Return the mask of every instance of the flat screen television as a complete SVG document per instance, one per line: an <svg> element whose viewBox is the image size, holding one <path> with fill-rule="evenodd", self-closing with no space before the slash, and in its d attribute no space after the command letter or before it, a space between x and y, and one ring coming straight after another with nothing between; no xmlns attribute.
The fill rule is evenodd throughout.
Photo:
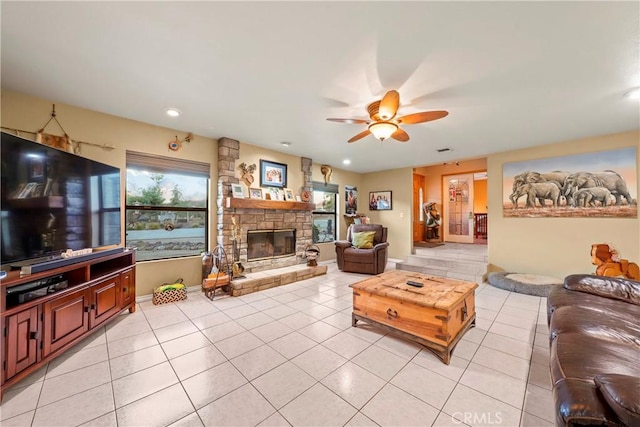
<svg viewBox="0 0 640 427"><path fill-rule="evenodd" d="M121 244L120 169L67 152L46 146L2 131L1 139L0 202L0 228L1 244L0 263L3 269L59 258L62 252L68 250L92 249Z"/></svg>

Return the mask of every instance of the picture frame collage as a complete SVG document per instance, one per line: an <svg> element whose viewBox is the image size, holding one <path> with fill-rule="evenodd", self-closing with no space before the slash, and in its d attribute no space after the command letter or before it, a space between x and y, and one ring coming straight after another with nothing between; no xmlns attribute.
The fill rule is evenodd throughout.
<svg viewBox="0 0 640 427"><path fill-rule="evenodd" d="M260 188L248 187L246 193L242 184L231 183L231 195L235 198L245 198L261 200L288 201L299 201L300 197L295 195L293 190L286 187L287 181L287 165L267 160L260 160Z"/></svg>

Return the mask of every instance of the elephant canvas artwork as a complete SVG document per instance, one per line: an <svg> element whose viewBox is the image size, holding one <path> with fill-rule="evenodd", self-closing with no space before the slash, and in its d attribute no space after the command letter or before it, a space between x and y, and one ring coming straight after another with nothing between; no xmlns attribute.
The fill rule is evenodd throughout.
<svg viewBox="0 0 640 427"><path fill-rule="evenodd" d="M505 217L618 217L637 218L637 151L634 147L620 149L509 163L503 164L503 213Z"/></svg>

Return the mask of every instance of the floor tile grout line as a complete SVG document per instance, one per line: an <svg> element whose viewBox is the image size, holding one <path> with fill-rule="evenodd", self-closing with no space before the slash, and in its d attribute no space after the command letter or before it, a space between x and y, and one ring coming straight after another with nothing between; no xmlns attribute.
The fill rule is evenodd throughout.
<svg viewBox="0 0 640 427"><path fill-rule="evenodd" d="M36 411L54 404L57 404L63 400L82 394L100 387L108 384L112 385L111 384L110 380L109 382L105 382L100 384L95 385L91 387L81 391L79 391L68 396L66 396L60 399L50 402L45 405L39 406L31 410ZM23 414L27 412L29 411L25 411ZM34 413L34 419L35 417L35 411Z"/></svg>
<svg viewBox="0 0 640 427"><path fill-rule="evenodd" d="M111 358L109 352L108 340L106 338L106 325L104 328L105 338L106 342L107 340L107 356L109 371L110 382L111 396L112 397L114 417L116 421L116 425L118 425L118 420L116 408L115 391L113 385L113 374L111 366ZM96 419L98 418L97 416ZM88 421L89 422L92 420Z"/></svg>
<svg viewBox="0 0 640 427"><path fill-rule="evenodd" d="M376 375L376 374L361 366L354 362L353 361L358 355L364 351L377 343L383 337L379 338L373 342L366 341L368 344L368 346L364 348L361 352L350 358L346 359L347 361L351 361L368 372L372 373L372 374ZM502 323L499 321L495 321L498 316L506 306L508 306L509 305L505 303L509 300L505 299L502 303L499 310L496 313L498 314L492 319L494 320L486 320L489 324L489 328L487 329L490 329L493 324L497 322L498 323ZM535 349L535 336L534 338L534 343L531 343L527 342L527 344L530 344L529 347L531 351L528 362L530 367L529 369L529 373L527 377L527 381L526 384L529 385L530 373L531 367L533 363L535 363L532 359L533 349ZM390 380L386 381L384 386L383 387L391 383L391 380L400 372L406 367L408 363L411 363L419 353L418 351L409 361L407 361L403 366ZM482 346L486 339L489 331L487 331L480 341L481 342L477 344L478 346L473 353L474 354L470 357L473 359L479 350L479 347ZM307 298L311 295L302 296L296 295L298 298L295 300L290 301L290 303L292 303L299 300L304 299L311 301L312 303L321 305L324 303L318 303L314 301L310 300ZM184 311L179 307L178 306L178 310L184 314L187 320L193 323L193 320L204 315L201 316L191 317ZM347 306L342 310L336 310L336 309L332 307L327 307L335 311L335 313L334 314L347 312L351 309ZM314 338L312 341L314 341L314 346L320 345L331 338L336 335L331 336L323 340L323 341L316 342ZM314 318L314 322L312 323L317 323L318 321L322 321L332 315L330 315L319 319L318 318ZM333 295L328 295L332 297L332 299L342 299L344 300L346 298L342 298L347 294L343 294L343 295L337 297ZM235 308L236 307L230 307L226 310L220 309L218 307L214 307L217 308L215 309L223 313L227 310ZM295 308L296 307L289 307L292 308L297 312L301 312L304 314L308 315L310 314L304 312L304 310L300 310ZM463 373L466 372L473 360L469 361L467 361L467 365ZM348 331L349 328L345 329L339 328L341 330L335 335ZM294 332L299 332L303 335L305 335L300 332L300 330L304 328L298 328L289 333L290 334ZM305 352L303 352L291 358L287 358L287 361L291 361L296 357L303 353ZM247 315L234 319L230 319L236 321L243 318L244 317L250 316L251 315ZM540 307L542 303L543 305L543 300L542 298L538 300L538 304ZM362 413L364 417L365 415L360 410L356 408L356 412L355 417L358 413ZM502 401L491 396L487 396L490 398L494 400L498 401L502 403ZM535 333L542 333L544 332L539 332L537 331L538 327L538 324L536 324L535 329ZM210 337L206 337L209 342L215 347L215 343L212 342L209 338ZM523 413L527 411L524 411L524 406L523 404L523 409L521 409L521 418L522 420ZM263 311L263 310L253 307L253 308L257 310L257 313L252 314L256 314ZM225 358L225 360L230 362L233 366L233 363L222 353ZM151 328L154 334L154 337L157 337L154 332L158 329ZM321 383L322 379L318 380L314 378L316 385L319 381ZM255 338L257 338L264 343L263 345L267 344L268 345L270 343L266 343L261 339L257 337ZM200 329L200 328L196 326L197 330L202 333L204 331ZM245 328L244 328L246 331L251 332L251 330L256 328L249 329ZM250 303L242 301L242 303L249 305L250 305ZM107 350L109 346L109 341L107 338ZM280 305L286 305L289 303L281 303L279 302ZM438 414L439 415L444 413L444 412L440 410ZM326 322L322 322L331 326L335 326ZM433 371L432 372L438 375L442 375L437 372ZM456 387L460 383L459 379L456 383ZM326 349L333 352L333 350L329 349L328 348L323 346ZM369 401L367 401L363 406L363 407L367 405ZM342 286L349 283L345 283L341 285L338 286ZM492 370L492 368L486 367L485 368ZM274 319L274 321L277 321L281 319L279 319ZM502 350L492 349L496 351L500 351ZM182 380L178 379L179 382L182 383ZM478 391L474 389L470 387L468 387L471 389L476 391ZM503 402L506 404L511 406L513 406L509 404L505 402ZM111 359L109 356L108 358L109 362ZM171 325L167 325L166 327L173 326ZM166 358L168 359L166 360L170 362L170 359ZM277 413L279 413L279 410L276 410ZM508 338L513 338L511 337L505 336ZM525 341L518 340L518 341L523 342ZM192 351L196 351L199 349L196 349ZM545 366L542 364L537 364L543 366ZM42 381L44 385L44 382L46 379ZM485 393L479 392L483 395ZM360 280L359 277L358 279L354 279L356 280ZM518 307L511 307L514 308L520 308ZM319 294L322 291L318 291ZM185 354L189 354L191 352L189 352ZM508 353L504 353L509 355L511 355ZM332 373L330 373L326 375L330 375ZM518 379L520 378L514 377L512 377ZM250 384L253 381L249 381ZM496 335L503 336L499 334L498 334ZM237 355L236 357L240 356L241 355ZM509 374L504 373L508 376ZM255 336L256 335L252 333L252 335L254 335ZM192 406L196 407L194 406L192 402ZM310 287L313 288L313 285ZM351 279L348 281L352 281ZM527 311L531 311L533 310L529 310ZM125 338L121 338L119 339L123 339ZM430 368L426 368L424 369L428 369ZM302 370L306 373L306 371ZM110 374L111 376L111 372L110 370ZM35 412L34 410L34 414L35 416ZM472 343L476 344L475 342ZM339 369L339 366L338 368L335 369ZM517 327L519 326L514 326ZM160 329L162 328L157 328ZM106 336L106 331L105 334ZM175 337L178 338L180 337ZM158 343L161 344L163 343ZM491 347L486 347L489 348ZM165 355L166 357L166 352ZM182 356L184 355L179 355ZM521 359L524 360L526 359ZM336 370L332 371L333 372ZM500 372L502 371L497 371ZM464 386L467 387L469 386ZM41 390L42 392L42 387ZM525 392L526 394L526 389Z"/></svg>

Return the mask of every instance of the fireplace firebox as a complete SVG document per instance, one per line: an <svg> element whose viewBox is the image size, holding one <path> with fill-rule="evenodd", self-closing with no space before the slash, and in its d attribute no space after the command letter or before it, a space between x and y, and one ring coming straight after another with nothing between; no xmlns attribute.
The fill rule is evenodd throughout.
<svg viewBox="0 0 640 427"><path fill-rule="evenodd" d="M276 230L247 230L247 257L248 261L262 260L266 259L277 258L295 255L296 241L296 229L280 229Z"/></svg>

